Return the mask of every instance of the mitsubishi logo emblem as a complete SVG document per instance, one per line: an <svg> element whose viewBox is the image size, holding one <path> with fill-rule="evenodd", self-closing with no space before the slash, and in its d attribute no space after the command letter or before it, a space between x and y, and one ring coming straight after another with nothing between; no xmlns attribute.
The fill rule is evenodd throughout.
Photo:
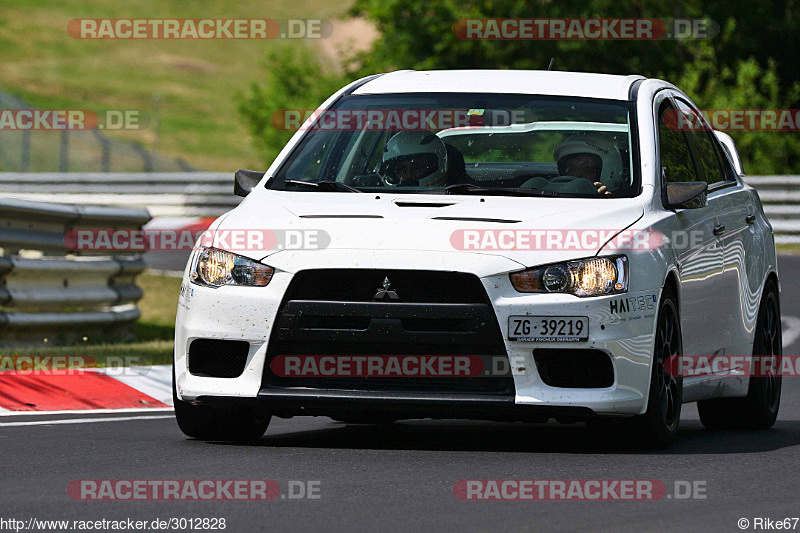
<svg viewBox="0 0 800 533"><path fill-rule="evenodd" d="M399 297L395 291L391 289L391 283L387 275L384 280L382 284L382 288L378 288L373 298L373 299L378 300L382 300L386 299L393 300L399 300Z"/></svg>

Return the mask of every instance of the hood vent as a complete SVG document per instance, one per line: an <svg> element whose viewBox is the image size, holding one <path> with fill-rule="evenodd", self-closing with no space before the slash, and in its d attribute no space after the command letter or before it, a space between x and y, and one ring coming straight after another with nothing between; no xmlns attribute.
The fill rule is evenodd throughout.
<svg viewBox="0 0 800 533"><path fill-rule="evenodd" d="M352 219L380 219L385 217L380 215L354 214L321 214L319 215L300 215L300 218L310 218L314 219L323 218Z"/></svg>
<svg viewBox="0 0 800 533"><path fill-rule="evenodd" d="M433 220L443 220L458 221L479 222L502 223L507 224L511 224L520 223L520 220L498 219L492 218L470 217L433 217Z"/></svg>
<svg viewBox="0 0 800 533"><path fill-rule="evenodd" d="M436 208L447 207L456 204L454 203L426 202L412 202L396 201L395 204L399 207L411 207L432 208Z"/></svg>

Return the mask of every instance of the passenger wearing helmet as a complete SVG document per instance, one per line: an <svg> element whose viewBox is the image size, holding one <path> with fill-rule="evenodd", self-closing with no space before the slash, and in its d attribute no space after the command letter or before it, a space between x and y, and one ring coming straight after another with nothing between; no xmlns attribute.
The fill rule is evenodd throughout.
<svg viewBox="0 0 800 533"><path fill-rule="evenodd" d="M393 136L386 144L383 151L381 173L386 184L390 186L412 186L435 187L445 185L447 178L447 151L443 142L435 135L428 131L402 131Z"/></svg>
<svg viewBox="0 0 800 533"><path fill-rule="evenodd" d="M554 149L554 157L558 166L559 174L563 176L573 176L590 180L596 186L599 194L609 194L624 187L622 157L614 142L605 135L593 132L576 134L569 137Z"/></svg>

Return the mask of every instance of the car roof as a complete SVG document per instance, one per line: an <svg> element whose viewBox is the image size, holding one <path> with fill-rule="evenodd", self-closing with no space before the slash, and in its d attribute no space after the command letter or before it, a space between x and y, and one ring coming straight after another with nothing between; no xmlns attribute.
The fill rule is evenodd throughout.
<svg viewBox="0 0 800 533"><path fill-rule="evenodd" d="M631 85L638 80L644 80L643 76L633 75L629 76L588 73L528 70L460 70L410 71L406 70L393 72L375 77L354 90L352 94L363 95L372 94L417 93L433 92L529 94L559 96L585 97L615 100L629 100L629 93Z"/></svg>

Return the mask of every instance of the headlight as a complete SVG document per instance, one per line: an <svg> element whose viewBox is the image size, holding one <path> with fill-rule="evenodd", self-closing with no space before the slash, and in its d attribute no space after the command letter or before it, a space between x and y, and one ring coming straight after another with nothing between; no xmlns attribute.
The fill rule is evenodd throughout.
<svg viewBox="0 0 800 533"><path fill-rule="evenodd" d="M273 268L247 258L221 250L213 248L205 248L200 250L195 261L191 274L192 281L198 284L216 287L226 285L263 287L269 283L274 273Z"/></svg>
<svg viewBox="0 0 800 533"><path fill-rule="evenodd" d="M596 296L622 293L628 290L628 265L626 256L615 257L598 257L538 267L510 274L511 283L518 292L527 293L566 293L578 296Z"/></svg>

